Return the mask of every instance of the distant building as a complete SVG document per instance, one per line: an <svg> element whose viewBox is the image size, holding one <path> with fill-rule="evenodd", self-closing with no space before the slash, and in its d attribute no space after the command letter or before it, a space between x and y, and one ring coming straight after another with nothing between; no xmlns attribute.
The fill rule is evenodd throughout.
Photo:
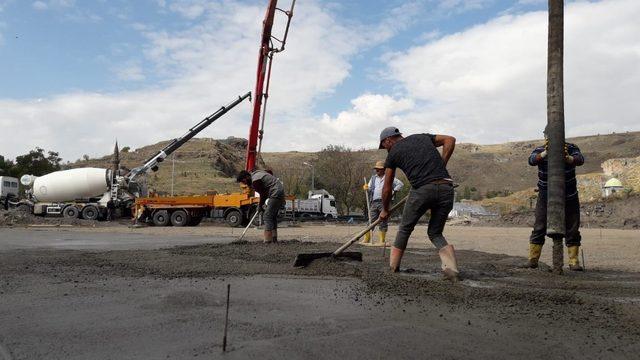
<svg viewBox="0 0 640 360"><path fill-rule="evenodd" d="M455 218L465 216L477 217L482 216L495 216L496 214L492 213L482 206L477 204L473 204L472 202L464 200L460 202L455 202L451 211L449 214L449 218Z"/></svg>
<svg viewBox="0 0 640 360"><path fill-rule="evenodd" d="M607 197L611 196L611 195L621 191L624 189L622 184L620 180L616 178L611 178L604 184L603 191L603 197Z"/></svg>

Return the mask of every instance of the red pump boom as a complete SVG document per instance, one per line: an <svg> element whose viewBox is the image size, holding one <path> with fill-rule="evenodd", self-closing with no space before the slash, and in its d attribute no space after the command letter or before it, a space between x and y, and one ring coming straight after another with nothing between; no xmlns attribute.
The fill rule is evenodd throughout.
<svg viewBox="0 0 640 360"><path fill-rule="evenodd" d="M266 107L268 97L269 85L273 55L284 50L290 24L296 0L292 1L290 10L288 12L277 7L277 0L270 0L263 23L263 29L258 60L252 117L248 140L245 170L250 171L255 170L256 160L261 148ZM288 17L283 38L281 39L272 36L272 31L276 10L281 12ZM274 42L278 42L279 46L274 47ZM266 81L266 91L265 88L265 79ZM262 116L262 125L260 120ZM264 108L263 105L263 97L264 99Z"/></svg>

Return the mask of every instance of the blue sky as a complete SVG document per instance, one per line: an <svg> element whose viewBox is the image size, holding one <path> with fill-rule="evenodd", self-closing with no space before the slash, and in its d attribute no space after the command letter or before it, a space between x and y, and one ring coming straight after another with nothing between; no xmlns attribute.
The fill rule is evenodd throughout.
<svg viewBox="0 0 640 360"><path fill-rule="evenodd" d="M13 85L0 87L0 97L16 99L47 97L66 92L81 91L113 92L157 86L165 77L153 71L154 64L145 59L144 50L147 40L139 30L141 26L170 31L176 31L190 27L193 22L154 0L126 1L121 0L99 1L26 1L6 1L2 14L4 40L0 60L0 78ZM383 66L378 59L383 52L398 51L417 45L426 34L435 32L444 34L452 33L488 20L500 13L544 8L544 3L516 6L517 2L501 1L486 1L468 8L438 8L438 2L423 1L411 9L420 11L420 15L415 17L391 39L364 50L353 58L351 74L335 88L335 94L313 105L320 112L335 112L348 105L350 99L365 91L390 91L392 83L376 80L375 73ZM385 16L394 9L410 3L406 1L360 0L332 4L327 1L327 6L333 9L333 14L343 22L358 25L374 25L384 20ZM139 64L143 71L140 76L123 79L118 70L132 63ZM257 5L267 1L252 1ZM300 1L298 6L304 6L304 1Z"/></svg>
<svg viewBox="0 0 640 360"><path fill-rule="evenodd" d="M276 56L264 147L267 151L318 150L332 142L354 147L374 147L378 129L393 123L406 132L447 132L466 142L489 143L536 138L544 124L544 91L546 51L546 0L396 0L342 1L298 0L287 51ZM116 137L125 145L138 147L182 134L184 130L240 93L252 89L260 26L267 0L85 0L0 0L0 125L9 130L1 134L0 154L14 156L38 145L57 150L67 159L107 153ZM633 17L640 14L637 0L609 0L566 2L567 133L571 135L637 130L638 105L630 94L640 83L637 66L639 27ZM237 110L201 135L216 137L247 136L249 105ZM608 118L614 103L620 116ZM601 89L619 88L603 96ZM291 1L281 0L280 5L285 8Z"/></svg>

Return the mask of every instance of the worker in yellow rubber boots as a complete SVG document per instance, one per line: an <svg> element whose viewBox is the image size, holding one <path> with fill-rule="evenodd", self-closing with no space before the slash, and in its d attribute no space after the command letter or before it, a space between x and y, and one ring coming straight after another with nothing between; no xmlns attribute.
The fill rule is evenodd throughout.
<svg viewBox="0 0 640 360"><path fill-rule="evenodd" d="M569 269L575 271L583 271L579 261L579 248L581 244L581 235L579 230L580 222L580 205L576 179L575 168L584 164L584 158L580 150L575 144L565 142L565 218L566 228L565 243L568 249L569 261ZM529 257L526 267L537 268L543 245L545 241L547 220L547 180L548 170L547 151L548 141L545 141L545 145L535 148L529 157L528 161L529 165L538 167L538 198L535 211L535 223L530 237L529 252ZM547 136L546 127L544 134L546 140Z"/></svg>
<svg viewBox="0 0 640 360"><path fill-rule="evenodd" d="M375 172L370 179L368 183L363 186L364 190L368 191L370 219L374 221L378 219L379 215L383 208L382 201L382 191L385 179L384 176L385 169L383 161L377 161L374 167ZM383 220L378 225L379 245L381 246L385 244L386 235L388 227L388 220ZM401 190L404 186L403 182L396 178L393 178L392 195ZM374 229L371 231L366 233L362 242L363 245L371 244L371 235Z"/></svg>
<svg viewBox="0 0 640 360"><path fill-rule="evenodd" d="M384 220L388 219L392 195L392 187L395 174L397 168L402 169L412 186L405 204L399 229L390 254L390 270L397 273L400 269L400 263L407 245L409 238L420 218L430 209L431 213L427 231L428 238L437 249L440 257L443 274L447 280L456 281L460 279L454 247L448 243L443 234L444 227L449 213L452 209L454 197L453 183L446 168L447 163L454 151L456 138L446 135L424 134L416 134L404 137L396 127L387 127L380 134L380 149L385 148L388 152L385 164L385 180L382 192L383 209L378 217ZM442 154L436 149L442 146Z"/></svg>

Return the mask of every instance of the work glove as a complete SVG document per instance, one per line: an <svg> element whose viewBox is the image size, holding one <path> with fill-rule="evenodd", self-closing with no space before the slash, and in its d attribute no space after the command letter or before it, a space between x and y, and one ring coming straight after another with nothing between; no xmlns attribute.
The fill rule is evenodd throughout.
<svg viewBox="0 0 640 360"><path fill-rule="evenodd" d="M264 203L261 208L262 208L262 211L265 211L267 209L268 205L270 199L266 199Z"/></svg>
<svg viewBox="0 0 640 360"><path fill-rule="evenodd" d="M546 149L539 154L542 159L546 158L547 154L547 150Z"/></svg>
<svg viewBox="0 0 640 360"><path fill-rule="evenodd" d="M362 189L366 191L369 190L369 186L368 184L364 184L362 188Z"/></svg>

